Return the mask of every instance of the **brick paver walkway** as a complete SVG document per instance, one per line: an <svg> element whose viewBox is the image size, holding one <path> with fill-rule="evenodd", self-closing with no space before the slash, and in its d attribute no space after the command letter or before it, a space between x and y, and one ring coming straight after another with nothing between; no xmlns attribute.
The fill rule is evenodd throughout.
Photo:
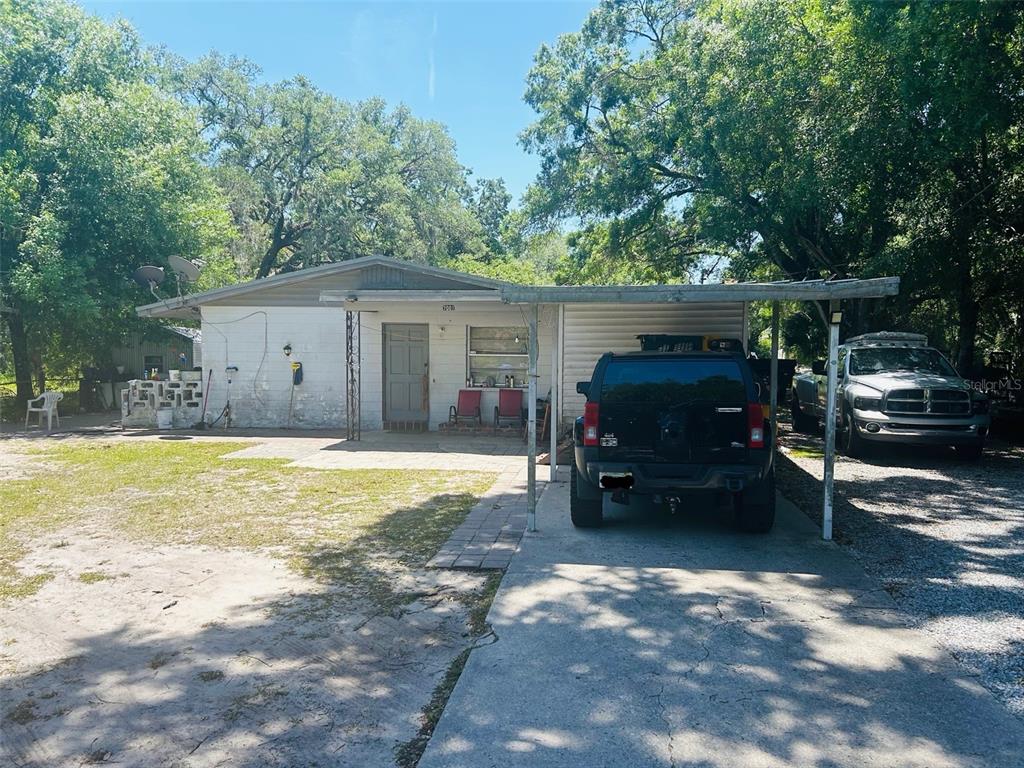
<svg viewBox="0 0 1024 768"><path fill-rule="evenodd" d="M428 563L429 567L503 570L507 568L525 530L527 517L526 484L527 469L524 461L521 466L504 470L491 488L472 509L462 524L454 530L448 540ZM538 498L543 488L543 483L538 476Z"/></svg>

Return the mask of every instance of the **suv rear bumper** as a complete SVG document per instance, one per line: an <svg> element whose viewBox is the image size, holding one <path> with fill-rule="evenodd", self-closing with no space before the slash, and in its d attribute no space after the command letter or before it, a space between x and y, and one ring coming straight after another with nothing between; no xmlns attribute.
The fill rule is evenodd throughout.
<svg viewBox="0 0 1024 768"><path fill-rule="evenodd" d="M611 494L619 488L601 486L602 475L630 475L633 480L632 486L627 489L629 493L648 495L668 494L672 492L708 490L725 490L735 492L745 490L765 479L771 466L769 460L763 466L751 465L675 465L665 464L657 465L593 461L584 463L576 462L583 480L594 488Z"/></svg>

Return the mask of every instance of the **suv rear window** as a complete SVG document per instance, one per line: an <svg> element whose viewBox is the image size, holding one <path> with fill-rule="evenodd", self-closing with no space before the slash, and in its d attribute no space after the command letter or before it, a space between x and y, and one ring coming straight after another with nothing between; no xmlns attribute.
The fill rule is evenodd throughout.
<svg viewBox="0 0 1024 768"><path fill-rule="evenodd" d="M745 402L747 398L745 385L739 365L733 360L691 359L611 361L604 372L601 396L602 403L673 403L707 401Z"/></svg>

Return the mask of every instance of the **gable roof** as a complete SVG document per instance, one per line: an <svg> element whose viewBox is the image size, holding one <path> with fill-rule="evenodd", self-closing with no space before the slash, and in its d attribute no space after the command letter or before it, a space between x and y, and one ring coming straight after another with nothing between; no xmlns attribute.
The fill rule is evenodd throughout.
<svg viewBox="0 0 1024 768"><path fill-rule="evenodd" d="M368 256L304 269L206 291L201 293L172 298L137 307L137 314L144 317L154 317L187 316L189 309L216 302L231 303L236 300L255 298L254 294L263 293L316 280L364 271L381 276L398 273L416 278L431 278L445 283L446 287L467 290L497 291L512 284L507 282L383 256ZM402 290L403 285L379 285L381 289ZM373 273L373 268L384 268L384 272Z"/></svg>

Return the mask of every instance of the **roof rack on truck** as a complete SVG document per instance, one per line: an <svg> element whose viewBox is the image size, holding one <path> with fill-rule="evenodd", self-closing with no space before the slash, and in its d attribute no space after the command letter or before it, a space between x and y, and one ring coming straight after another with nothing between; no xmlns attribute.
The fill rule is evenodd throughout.
<svg viewBox="0 0 1024 768"><path fill-rule="evenodd" d="M890 345L907 346L928 346L927 335L903 332L884 331L857 335L846 340L845 345L870 346L886 346Z"/></svg>

